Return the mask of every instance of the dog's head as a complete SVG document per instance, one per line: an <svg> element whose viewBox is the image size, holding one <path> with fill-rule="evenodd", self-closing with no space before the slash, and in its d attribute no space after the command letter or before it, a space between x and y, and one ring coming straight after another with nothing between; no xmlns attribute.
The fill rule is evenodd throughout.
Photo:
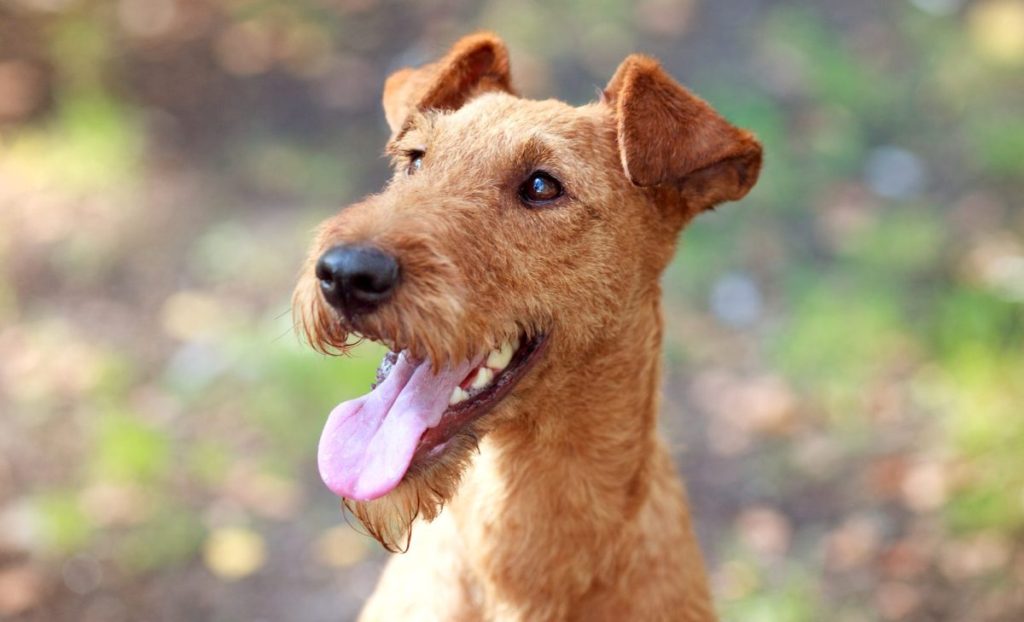
<svg viewBox="0 0 1024 622"><path fill-rule="evenodd" d="M294 297L296 320L313 346L324 351L342 351L357 338L374 339L390 347L372 393L339 406L330 416L320 446L320 470L325 481L387 547L396 547L417 515L431 520L454 491L479 437L498 426L528 424L530 395L557 388L558 366L584 358L619 329L622 319L657 301L658 277L672 256L679 231L695 215L723 201L741 199L757 181L762 148L751 134L735 127L669 77L654 60L637 54L625 59L597 101L577 108L558 101L521 100L511 89L507 51L501 41L488 33L464 38L439 62L393 74L385 84L383 104L392 133L387 149L394 163L394 176L383 191L345 209L322 225Z"/></svg>

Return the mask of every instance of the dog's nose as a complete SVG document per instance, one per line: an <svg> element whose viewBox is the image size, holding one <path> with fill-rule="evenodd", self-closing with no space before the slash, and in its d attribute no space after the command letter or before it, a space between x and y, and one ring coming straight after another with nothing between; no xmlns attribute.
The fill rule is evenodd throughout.
<svg viewBox="0 0 1024 622"><path fill-rule="evenodd" d="M374 247L343 245L330 248L317 261L315 272L326 300L334 307L348 314L366 313L374 310L392 294L398 281L399 265L395 258Z"/></svg>

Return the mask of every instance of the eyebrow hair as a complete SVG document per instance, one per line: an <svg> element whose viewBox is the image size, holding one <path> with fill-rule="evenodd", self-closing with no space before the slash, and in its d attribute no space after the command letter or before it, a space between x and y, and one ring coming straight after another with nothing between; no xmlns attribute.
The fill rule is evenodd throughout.
<svg viewBox="0 0 1024 622"><path fill-rule="evenodd" d="M516 157L516 161L523 168L530 167L546 163L552 163L555 159L555 151L550 145L537 135L533 135L520 145Z"/></svg>
<svg viewBox="0 0 1024 622"><path fill-rule="evenodd" d="M433 127L436 114L431 114L431 111L421 111L417 110L412 112L406 119L400 129L392 139L388 141L385 147L385 153L389 155L402 155L403 150L398 149L397 145L403 140L406 135L412 131L417 130L427 131Z"/></svg>

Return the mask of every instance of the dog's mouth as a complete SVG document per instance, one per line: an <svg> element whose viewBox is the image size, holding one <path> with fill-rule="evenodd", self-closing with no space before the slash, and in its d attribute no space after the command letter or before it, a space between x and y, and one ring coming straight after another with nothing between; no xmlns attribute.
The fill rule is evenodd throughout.
<svg viewBox="0 0 1024 622"><path fill-rule="evenodd" d="M435 370L428 361L412 359L405 351L387 353L378 370L377 380L369 394L340 404L330 414L320 441L318 457L320 474L325 484L338 496L361 501L368 501L385 495L398 486L412 466L427 463L441 456L452 439L488 413L507 396L538 360L547 344L544 334L528 338L522 337L469 361Z"/></svg>

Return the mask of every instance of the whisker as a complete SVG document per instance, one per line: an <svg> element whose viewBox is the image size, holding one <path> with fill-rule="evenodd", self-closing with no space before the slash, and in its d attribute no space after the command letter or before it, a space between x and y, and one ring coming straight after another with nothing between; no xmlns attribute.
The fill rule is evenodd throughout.
<svg viewBox="0 0 1024 622"><path fill-rule="evenodd" d="M286 329L279 335L271 340L270 344L275 344L286 336L290 334L294 334L299 331L300 327L297 323L293 322L292 326L288 329Z"/></svg>

